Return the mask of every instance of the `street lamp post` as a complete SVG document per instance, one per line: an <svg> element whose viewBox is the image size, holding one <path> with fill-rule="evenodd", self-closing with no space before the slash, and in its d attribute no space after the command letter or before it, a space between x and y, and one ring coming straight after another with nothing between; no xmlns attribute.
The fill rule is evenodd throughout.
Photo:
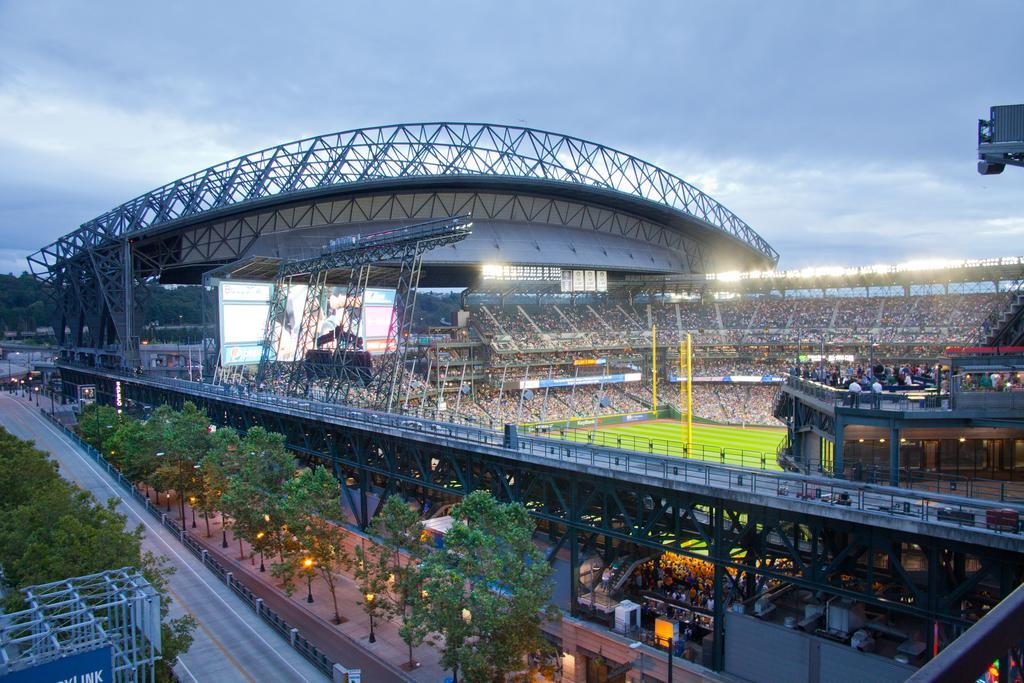
<svg viewBox="0 0 1024 683"><path fill-rule="evenodd" d="M369 608L368 612L370 620L370 632L368 642L371 643L375 643L376 641L374 629L373 604L376 596L373 593L367 592L364 597Z"/></svg>
<svg viewBox="0 0 1024 683"><path fill-rule="evenodd" d="M192 495L189 500L191 510L191 514L192 518L191 528L195 529L197 527L195 513L195 509L196 497Z"/></svg>
<svg viewBox="0 0 1024 683"><path fill-rule="evenodd" d="M313 559L306 557L303 562L303 565L307 573L307 603L313 603L313 598L311 590L311 586L313 571Z"/></svg>
<svg viewBox="0 0 1024 683"><path fill-rule="evenodd" d="M260 542L260 548L259 552L261 561L259 571L261 572L265 572L264 555L262 545ZM259 531L256 536L257 541L261 541L265 535L263 531Z"/></svg>

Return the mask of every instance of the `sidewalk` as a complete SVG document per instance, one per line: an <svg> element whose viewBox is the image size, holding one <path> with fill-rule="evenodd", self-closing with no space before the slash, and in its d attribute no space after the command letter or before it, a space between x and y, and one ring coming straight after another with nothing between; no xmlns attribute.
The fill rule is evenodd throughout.
<svg viewBox="0 0 1024 683"><path fill-rule="evenodd" d="M304 579L297 581L295 591L290 599L270 572L270 567L275 558L264 556L265 572L259 572L259 553L252 554L249 544L242 542L244 559L239 559L239 540L227 529L228 548L222 548L223 528L220 516L210 518L211 538L206 538L206 524L201 514L196 513L196 529L191 528L191 510L186 501L184 527L205 549L270 608L276 611L301 630L316 647L346 666L362 668L364 680L372 680L367 676L368 670L385 666L393 679L429 683L441 682L452 674L441 669L438 651L429 645L422 645L413 651L414 657L421 665L410 673L401 668L408 662L408 647L398 634L399 621L374 620L375 643L368 643L370 629L369 618L358 603L363 600L356 582L345 573L337 573L336 589L338 601L338 610L344 621L339 626L333 623L333 601L324 581L317 576L312 582L313 604L307 603L307 587ZM176 497L172 493L169 516L177 521L178 510ZM350 552L359 538L350 534L347 540ZM162 493L162 509L166 510L166 496Z"/></svg>

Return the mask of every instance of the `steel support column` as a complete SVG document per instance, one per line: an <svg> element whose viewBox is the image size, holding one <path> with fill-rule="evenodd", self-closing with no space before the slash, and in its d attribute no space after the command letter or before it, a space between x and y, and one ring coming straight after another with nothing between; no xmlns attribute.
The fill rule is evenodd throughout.
<svg viewBox="0 0 1024 683"><path fill-rule="evenodd" d="M900 454L900 429L894 425L890 428L889 445L889 484L892 486L899 486Z"/></svg>
<svg viewBox="0 0 1024 683"><path fill-rule="evenodd" d="M724 546L724 515L722 506L716 506L713 515L713 546L711 550L714 560L713 593L713 633L712 656L712 668L717 671L724 669L724 583L726 571L723 562L728 560L730 548Z"/></svg>

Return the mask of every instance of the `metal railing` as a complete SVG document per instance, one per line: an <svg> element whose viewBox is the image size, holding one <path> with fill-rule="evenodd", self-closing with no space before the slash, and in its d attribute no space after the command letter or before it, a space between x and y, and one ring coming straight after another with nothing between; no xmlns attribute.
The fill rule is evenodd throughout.
<svg viewBox="0 0 1024 683"><path fill-rule="evenodd" d="M970 498L982 498L995 501L1005 502L1024 503L1024 480L1009 481L971 477L946 473L922 471L910 469L900 469L899 474L900 488L941 493ZM875 465L864 467L855 462L845 468L846 479L853 481L887 484L890 476L889 468Z"/></svg>
<svg viewBox="0 0 1024 683"><path fill-rule="evenodd" d="M934 390L922 390L887 392L875 394L868 390L858 394L851 392L847 389L834 387L817 382L789 375L786 379L786 386L800 393L838 407L854 408L866 410L907 411L932 411L949 409L949 395L940 394Z"/></svg>
<svg viewBox="0 0 1024 683"><path fill-rule="evenodd" d="M742 493L762 497L761 504L772 505L783 500L804 505L804 512L830 517L829 509L836 505L863 513L865 522L886 526L893 519L913 520L937 526L958 528L979 535L1011 536L1024 542L1019 522L1011 528L1002 523L989 524L988 511L1010 509L1024 518L1024 504L969 499L959 496L783 472L771 472L721 464L535 436L522 436L509 443L504 433L490 429L392 413L265 394L238 394L225 387L183 380L149 378L107 370L107 375L150 385L168 387L186 394L217 400L227 400L257 408L268 409L363 430L391 429L397 436L459 448L471 444L493 450L507 457L529 455L565 469L596 468L615 478L625 473L654 478L668 487L674 484L699 485L730 494Z"/></svg>
<svg viewBox="0 0 1024 683"><path fill-rule="evenodd" d="M128 493L169 531L215 576L252 609L266 623L288 641L289 645L328 678L332 678L335 662L330 659L278 614L263 605L263 601L239 581L203 548L185 529L157 507L124 476L117 468L112 465L93 447L44 410L40 410L43 416L79 445L88 455L107 471L121 486Z"/></svg>

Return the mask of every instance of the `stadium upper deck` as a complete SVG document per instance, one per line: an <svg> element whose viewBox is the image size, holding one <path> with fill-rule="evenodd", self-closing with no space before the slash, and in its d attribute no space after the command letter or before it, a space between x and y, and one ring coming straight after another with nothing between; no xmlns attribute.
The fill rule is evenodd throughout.
<svg viewBox="0 0 1024 683"><path fill-rule="evenodd" d="M28 258L33 275L54 286L65 325L72 329L72 346L129 348L141 329L136 311L149 283L199 283L205 271L252 256L287 257L321 247L332 239L384 230L397 225L467 213L473 215L474 233L466 242L436 250L425 257L422 286L465 286L475 283L483 263L499 262L559 268L599 269L611 281L629 274L676 274L773 267L779 254L739 217L684 180L634 156L581 139L543 131L486 124L430 123L366 128L283 144L228 161L159 187L88 222Z"/></svg>

